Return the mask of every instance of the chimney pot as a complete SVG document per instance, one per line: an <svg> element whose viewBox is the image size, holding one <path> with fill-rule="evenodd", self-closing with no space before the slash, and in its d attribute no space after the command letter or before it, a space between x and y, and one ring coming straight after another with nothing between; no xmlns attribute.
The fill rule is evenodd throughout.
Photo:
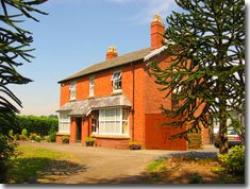
<svg viewBox="0 0 250 189"><path fill-rule="evenodd" d="M118 56L117 50L114 46L110 46L112 47L109 47L106 53L106 60L109 60L114 58Z"/></svg>

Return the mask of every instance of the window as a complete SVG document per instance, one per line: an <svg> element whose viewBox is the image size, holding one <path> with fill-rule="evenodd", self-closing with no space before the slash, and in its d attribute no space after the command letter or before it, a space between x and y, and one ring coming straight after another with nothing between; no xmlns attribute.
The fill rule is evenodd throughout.
<svg viewBox="0 0 250 189"><path fill-rule="evenodd" d="M93 77L89 77L89 96L92 97L94 96L94 77L92 76Z"/></svg>
<svg viewBox="0 0 250 189"><path fill-rule="evenodd" d="M181 88L180 87L178 88L173 90L171 99L172 101L172 110L177 110L179 107L179 102L178 95Z"/></svg>
<svg viewBox="0 0 250 189"><path fill-rule="evenodd" d="M99 128L98 124L99 126L98 116L99 118L99 111L98 110L94 110L91 114L91 128L93 133L98 133Z"/></svg>
<svg viewBox="0 0 250 189"><path fill-rule="evenodd" d="M113 73L112 81L113 85L113 91L121 90L122 86L121 73L120 71L117 71Z"/></svg>
<svg viewBox="0 0 250 189"><path fill-rule="evenodd" d="M60 113L59 118L59 133L65 133L69 134L70 132L70 117L65 113Z"/></svg>
<svg viewBox="0 0 250 189"><path fill-rule="evenodd" d="M76 82L72 82L70 85L69 89L70 95L70 100L75 100L76 98Z"/></svg>
<svg viewBox="0 0 250 189"><path fill-rule="evenodd" d="M172 94L171 100L172 102L172 110L174 111L178 109L179 107L179 103L178 94L179 94L181 90L181 86L177 86L173 89ZM175 69L173 69L173 72L179 72ZM178 77L175 78L176 82L178 81Z"/></svg>
<svg viewBox="0 0 250 189"><path fill-rule="evenodd" d="M98 134L111 135L128 135L128 129L129 131L128 122L129 110L127 109L123 109L119 107L120 108L110 108L100 109L99 114L99 127Z"/></svg>

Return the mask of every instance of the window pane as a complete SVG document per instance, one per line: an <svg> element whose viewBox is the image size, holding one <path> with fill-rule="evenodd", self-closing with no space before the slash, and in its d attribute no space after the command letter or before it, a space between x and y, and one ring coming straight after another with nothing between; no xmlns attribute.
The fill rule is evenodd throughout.
<svg viewBox="0 0 250 189"><path fill-rule="evenodd" d="M128 121L123 121L122 124L122 134L128 134Z"/></svg>
<svg viewBox="0 0 250 189"><path fill-rule="evenodd" d="M128 120L129 114L129 110L127 109L123 109L123 113L122 117L124 117L121 119L125 120Z"/></svg>

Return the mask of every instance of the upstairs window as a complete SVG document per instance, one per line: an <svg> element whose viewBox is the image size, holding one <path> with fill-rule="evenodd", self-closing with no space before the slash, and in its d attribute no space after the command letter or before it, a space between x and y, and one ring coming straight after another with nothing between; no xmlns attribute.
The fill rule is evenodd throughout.
<svg viewBox="0 0 250 189"><path fill-rule="evenodd" d="M76 82L71 82L69 89L70 95L70 100L75 100L76 98Z"/></svg>
<svg viewBox="0 0 250 189"><path fill-rule="evenodd" d="M93 76L89 78L89 96L92 97L94 96L94 85L95 87L94 81L94 77Z"/></svg>
<svg viewBox="0 0 250 189"><path fill-rule="evenodd" d="M121 72L119 71L117 71L113 73L112 81L113 87L113 91L119 91L123 88L122 87Z"/></svg>

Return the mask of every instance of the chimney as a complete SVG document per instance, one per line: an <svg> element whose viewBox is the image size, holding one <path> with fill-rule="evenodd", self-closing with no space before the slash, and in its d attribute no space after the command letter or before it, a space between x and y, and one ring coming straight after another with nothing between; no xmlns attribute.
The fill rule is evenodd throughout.
<svg viewBox="0 0 250 189"><path fill-rule="evenodd" d="M115 47L109 47L106 53L106 60L109 60L114 58L118 56L118 55L117 51Z"/></svg>
<svg viewBox="0 0 250 189"><path fill-rule="evenodd" d="M164 38L164 36L165 28L160 16L158 15L154 15L153 19L151 23L151 50L157 49L163 46Z"/></svg>

